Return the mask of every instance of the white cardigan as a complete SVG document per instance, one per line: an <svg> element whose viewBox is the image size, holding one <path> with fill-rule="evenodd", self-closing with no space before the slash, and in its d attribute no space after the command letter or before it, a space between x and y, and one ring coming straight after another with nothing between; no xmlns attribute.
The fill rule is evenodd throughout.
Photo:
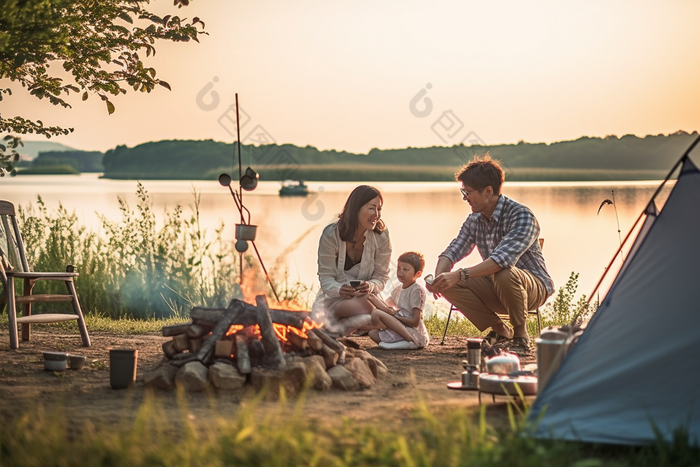
<svg viewBox="0 0 700 467"><path fill-rule="evenodd" d="M339 291L343 284L347 284L349 280L346 276L344 269L346 254L346 242L340 239L336 221L325 227L319 241L318 258L318 275L321 288L314 303L314 308L326 298L340 298ZM370 293L377 294L382 291L389 278L389 273L391 253L391 244L388 229L380 234L367 230L365 234L365 241L357 279L367 281L370 285Z"/></svg>

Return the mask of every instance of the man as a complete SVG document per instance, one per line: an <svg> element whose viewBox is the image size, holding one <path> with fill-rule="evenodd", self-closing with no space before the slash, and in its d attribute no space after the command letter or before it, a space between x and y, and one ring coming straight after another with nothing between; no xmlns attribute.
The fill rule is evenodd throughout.
<svg viewBox="0 0 700 467"><path fill-rule="evenodd" d="M477 156L459 171L455 178L463 185L460 190L464 200L468 202L473 213L468 216L457 236L441 254L436 267L434 281L426 287L437 296L443 296L454 305L481 331L492 328L487 337L491 344L502 343L518 354L529 352L529 341L526 326L527 312L541 306L554 291L554 284L547 271L538 240L540 227L533 213L525 206L501 194L501 188L504 181L504 173L498 162L486 155L482 157ZM477 265L452 271L453 266L472 252L475 246L484 260ZM512 330L500 319L499 314L509 316Z"/></svg>

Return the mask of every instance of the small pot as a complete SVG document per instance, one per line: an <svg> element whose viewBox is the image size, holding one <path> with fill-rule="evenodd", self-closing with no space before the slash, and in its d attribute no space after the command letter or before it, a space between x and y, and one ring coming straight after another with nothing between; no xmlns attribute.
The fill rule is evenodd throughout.
<svg viewBox="0 0 700 467"><path fill-rule="evenodd" d="M69 366L71 370L79 370L83 367L86 360L86 356L76 355L68 355Z"/></svg>
<svg viewBox="0 0 700 467"><path fill-rule="evenodd" d="M506 352L487 359L486 364L487 373L492 374L498 374L507 375L520 370L520 360L518 356L512 353Z"/></svg>
<svg viewBox="0 0 700 467"><path fill-rule="evenodd" d="M66 353L58 352L51 352L47 351L43 352L45 368L46 371L65 371L67 366L67 362L68 356Z"/></svg>
<svg viewBox="0 0 700 467"><path fill-rule="evenodd" d="M237 240L241 240L254 241L256 236L257 225L241 224L236 224L236 228L235 237Z"/></svg>

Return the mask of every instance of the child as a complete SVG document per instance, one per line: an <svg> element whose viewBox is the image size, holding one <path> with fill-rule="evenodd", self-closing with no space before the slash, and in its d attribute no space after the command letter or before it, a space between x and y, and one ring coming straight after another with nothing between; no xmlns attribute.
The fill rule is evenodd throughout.
<svg viewBox="0 0 700 467"><path fill-rule="evenodd" d="M408 252L399 256L397 264L397 278L402 283L393 290L389 299L385 302L380 298L372 294L368 294L368 299L375 308L371 314L373 326L379 329L370 330L369 335L378 344L380 349L416 349L425 347L429 341L429 336L422 319L422 310L424 306L426 297L426 291L420 284L416 283L417 278L421 276L425 263L422 253Z"/></svg>

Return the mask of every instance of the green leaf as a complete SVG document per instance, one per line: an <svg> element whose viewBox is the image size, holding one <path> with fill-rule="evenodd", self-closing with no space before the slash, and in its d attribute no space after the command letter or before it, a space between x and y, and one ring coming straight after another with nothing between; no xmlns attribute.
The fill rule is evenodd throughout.
<svg viewBox="0 0 700 467"><path fill-rule="evenodd" d="M133 24L133 20L129 14L125 12L121 12L118 16L123 20L129 23L129 24Z"/></svg>
<svg viewBox="0 0 700 467"><path fill-rule="evenodd" d="M115 111L115 105L108 100L106 101L108 112L110 115L114 113Z"/></svg>
<svg viewBox="0 0 700 467"><path fill-rule="evenodd" d="M167 82L160 80L159 79L158 84L164 87L170 91L172 91L171 86Z"/></svg>
<svg viewBox="0 0 700 467"><path fill-rule="evenodd" d="M87 91L85 91L82 96L82 100L84 101L88 99L89 96Z"/></svg>

